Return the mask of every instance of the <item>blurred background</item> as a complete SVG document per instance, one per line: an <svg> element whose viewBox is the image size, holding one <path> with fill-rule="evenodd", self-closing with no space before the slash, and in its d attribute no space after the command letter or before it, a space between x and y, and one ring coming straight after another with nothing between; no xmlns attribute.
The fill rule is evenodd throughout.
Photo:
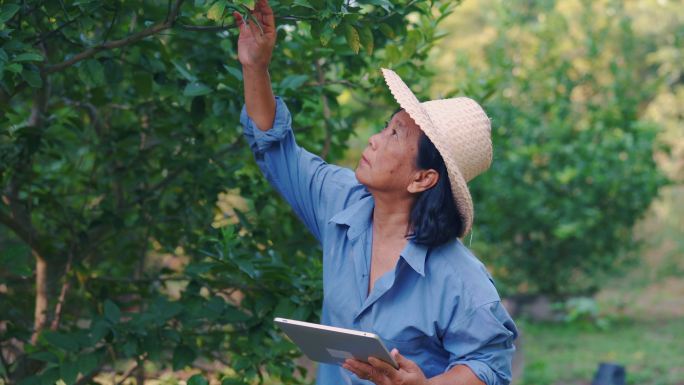
<svg viewBox="0 0 684 385"><path fill-rule="evenodd" d="M442 40L430 56L437 73L430 90L435 94L454 92L448 85L458 84L455 91L486 98L495 131L495 159L492 171L480 180L473 248L493 268L522 330L519 384L589 384L599 362L614 362L626 366L627 383L684 384L684 279L684 185L684 131L683 36L684 3L668 1L603 1L523 2L465 1L443 25L452 35ZM502 248L493 238L506 238L514 244ZM642 168L655 158L655 167ZM658 181L657 173L666 177L668 182Z"/></svg>
<svg viewBox="0 0 684 385"><path fill-rule="evenodd" d="M0 1L0 384L263 384L312 382L313 366L271 323L274 315L318 322L322 295L320 248L260 174L241 135L242 80L231 11L246 13L251 1ZM624 366L627 384L684 384L684 3L666 0L594 1L506 1L272 0L280 31L271 69L275 92L287 101L300 145L330 161L354 168L369 136L381 128L396 107L380 76L379 67L394 68L422 100L466 95L482 103L492 120L494 159L491 169L471 183L476 215L472 233L462 240L490 268L504 302L522 331L514 364L514 384L590 384L601 361Z"/></svg>

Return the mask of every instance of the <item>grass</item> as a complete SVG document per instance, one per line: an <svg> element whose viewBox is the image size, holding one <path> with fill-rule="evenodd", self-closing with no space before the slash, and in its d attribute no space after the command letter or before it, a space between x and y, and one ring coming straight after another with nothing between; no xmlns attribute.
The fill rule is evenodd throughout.
<svg viewBox="0 0 684 385"><path fill-rule="evenodd" d="M650 321L644 320L634 321L626 320L615 322L605 330L574 324L543 324L519 323L523 335L525 369L523 374L522 383L532 385L561 384L590 384L599 362L613 362L626 366L628 384L684 384L684 319L669 319L671 320Z"/></svg>

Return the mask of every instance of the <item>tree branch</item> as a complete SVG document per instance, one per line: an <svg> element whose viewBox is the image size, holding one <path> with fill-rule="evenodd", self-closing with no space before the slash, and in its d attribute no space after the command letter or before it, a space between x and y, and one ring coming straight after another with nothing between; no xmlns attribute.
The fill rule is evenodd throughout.
<svg viewBox="0 0 684 385"><path fill-rule="evenodd" d="M23 225L9 215L1 211L0 212L0 223L4 224L7 227L19 237L23 241L32 248L36 248L40 249L40 247L35 244L35 237L31 234L30 230L26 229ZM3 200L7 203L8 196L3 196Z"/></svg>
<svg viewBox="0 0 684 385"><path fill-rule="evenodd" d="M49 74L61 71L81 61L89 58L102 51L124 47L137 42L149 36L151 36L172 27L177 19L183 0L176 0L175 3L168 14L165 21L148 28L122 39L106 42L94 47L89 48L82 52L75 55L71 58L60 63L46 67L44 73Z"/></svg>
<svg viewBox="0 0 684 385"><path fill-rule="evenodd" d="M217 25L201 26L197 25L177 24L182 29L190 31L207 32L213 32L226 31L237 27L237 24L233 23L234 24L215 26ZM314 20L316 17L292 16L282 16L280 17L276 17L276 20L290 20L294 21L305 20Z"/></svg>

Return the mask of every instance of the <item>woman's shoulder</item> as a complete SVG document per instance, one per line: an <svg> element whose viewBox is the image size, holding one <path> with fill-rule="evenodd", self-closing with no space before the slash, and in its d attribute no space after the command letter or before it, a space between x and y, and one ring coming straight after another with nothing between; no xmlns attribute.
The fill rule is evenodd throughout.
<svg viewBox="0 0 684 385"><path fill-rule="evenodd" d="M457 238L430 250L426 268L429 274L443 282L446 289L455 293L463 298L467 298L473 307L500 300L499 296L494 284L494 280L484 264Z"/></svg>

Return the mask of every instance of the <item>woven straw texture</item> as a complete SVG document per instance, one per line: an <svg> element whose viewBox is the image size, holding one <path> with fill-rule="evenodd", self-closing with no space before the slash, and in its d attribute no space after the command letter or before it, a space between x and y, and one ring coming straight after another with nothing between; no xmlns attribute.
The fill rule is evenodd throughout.
<svg viewBox="0 0 684 385"><path fill-rule="evenodd" d="M491 125L489 118L477 102L464 97L436 100L421 103L395 72L387 69L381 69L386 82L395 99L435 145L445 162L455 202L464 225L463 233L458 236L462 237L471 231L474 215L473 205L467 182L471 180L489 168L492 158Z"/></svg>

